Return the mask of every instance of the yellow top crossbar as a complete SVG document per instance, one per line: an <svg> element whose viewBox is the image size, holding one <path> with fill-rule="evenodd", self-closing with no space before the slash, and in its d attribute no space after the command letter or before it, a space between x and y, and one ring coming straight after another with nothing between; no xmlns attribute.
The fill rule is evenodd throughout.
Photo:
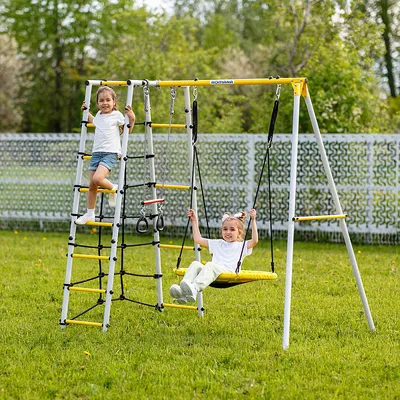
<svg viewBox="0 0 400 400"><path fill-rule="evenodd" d="M301 78L278 78L242 79L225 79L203 80L188 80L166 81L157 81L156 86L162 87L185 86L200 86L237 85L269 85L286 84L305 83L307 78L303 77Z"/></svg>

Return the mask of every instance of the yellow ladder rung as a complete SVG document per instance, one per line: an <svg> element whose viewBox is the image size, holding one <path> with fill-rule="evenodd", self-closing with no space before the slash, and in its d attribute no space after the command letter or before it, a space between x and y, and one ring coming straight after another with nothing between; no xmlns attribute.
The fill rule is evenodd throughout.
<svg viewBox="0 0 400 400"><path fill-rule="evenodd" d="M313 216L295 217L294 216L293 221L297 222L300 221L322 220L333 219L343 219L348 217L347 213L342 215L331 215Z"/></svg>
<svg viewBox="0 0 400 400"><path fill-rule="evenodd" d="M81 159L86 160L91 160L92 156L90 155L85 155L81 157L83 158Z"/></svg>
<svg viewBox="0 0 400 400"><path fill-rule="evenodd" d="M103 327L102 323L89 322L85 321L73 320L68 320L68 319L64 322L66 322L66 324L84 325L89 326Z"/></svg>
<svg viewBox="0 0 400 400"><path fill-rule="evenodd" d="M105 289L86 288L81 287L69 287L69 290L72 291L82 292L95 293L105 293Z"/></svg>
<svg viewBox="0 0 400 400"><path fill-rule="evenodd" d="M90 255L80 254L75 254L75 253L71 255L73 258L91 259L105 260L109 260L109 256Z"/></svg>
<svg viewBox="0 0 400 400"><path fill-rule="evenodd" d="M95 128L95 125L91 123L87 123L86 126L89 128Z"/></svg>
<svg viewBox="0 0 400 400"><path fill-rule="evenodd" d="M155 186L156 188L167 189L171 189L186 190L190 190L190 186L184 185L178 185L160 184L156 184Z"/></svg>
<svg viewBox="0 0 400 400"><path fill-rule="evenodd" d="M100 193L115 193L118 191L114 189L97 189L97 192ZM82 193L86 193L90 190L87 188L79 188L78 190Z"/></svg>
<svg viewBox="0 0 400 400"><path fill-rule="evenodd" d="M166 308L176 308L192 310L197 310L197 307L195 306L190 306L175 304L163 303L162 306Z"/></svg>
<svg viewBox="0 0 400 400"><path fill-rule="evenodd" d="M183 247L179 245L160 244L159 244L160 249L161 248L172 249L180 249ZM192 246L184 246L183 249L186 250L194 250L196 249Z"/></svg>
<svg viewBox="0 0 400 400"><path fill-rule="evenodd" d="M113 225L113 223L107 222L97 222L89 221L91 222L86 222L86 225L97 226L112 227Z"/></svg>
<svg viewBox="0 0 400 400"><path fill-rule="evenodd" d="M186 127L186 125L184 124L167 124L155 123L151 123L151 127L154 128L164 128L181 129L185 129Z"/></svg>

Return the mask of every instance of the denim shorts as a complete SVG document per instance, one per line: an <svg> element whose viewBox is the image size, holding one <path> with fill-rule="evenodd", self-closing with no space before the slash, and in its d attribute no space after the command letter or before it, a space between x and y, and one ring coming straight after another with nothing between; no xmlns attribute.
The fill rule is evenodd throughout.
<svg viewBox="0 0 400 400"><path fill-rule="evenodd" d="M117 160L117 153L99 152L94 152L90 161L89 170L93 171L97 170L98 165L102 165L104 166L110 171L115 167Z"/></svg>

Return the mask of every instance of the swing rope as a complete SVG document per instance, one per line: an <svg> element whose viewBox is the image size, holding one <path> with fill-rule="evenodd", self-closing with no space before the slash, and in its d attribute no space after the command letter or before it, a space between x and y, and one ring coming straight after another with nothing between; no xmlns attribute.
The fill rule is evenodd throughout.
<svg viewBox="0 0 400 400"><path fill-rule="evenodd" d="M210 231L206 204L202 180L201 175L200 165L197 147L196 145L197 141L198 124L197 101L197 90L198 89L194 88L194 99L192 107L192 138L193 156L191 169L190 188L190 209L193 208L193 196L195 188L194 185L195 170L195 166L197 166L198 173L201 192L202 194L203 206L205 214L208 235L210 236ZM176 268L179 268L184 247L189 228L190 222L190 218L188 218L181 247L179 256L178 256Z"/></svg>
<svg viewBox="0 0 400 400"><path fill-rule="evenodd" d="M271 270L274 274L275 270L274 266L273 245L273 228L272 213L271 180L270 155L270 149L272 145L274 130L279 107L279 101L281 85L278 83L276 91L274 105L271 117L267 142L267 147L262 166L255 195L253 204L253 208L256 208L257 200L260 189L265 167L267 163L268 198L269 208L269 225L270 237L271 259ZM241 264L241 261L245 246L248 233L251 223L251 219L250 219L247 226L246 235L243 244L240 256L237 264L236 273L239 273Z"/></svg>

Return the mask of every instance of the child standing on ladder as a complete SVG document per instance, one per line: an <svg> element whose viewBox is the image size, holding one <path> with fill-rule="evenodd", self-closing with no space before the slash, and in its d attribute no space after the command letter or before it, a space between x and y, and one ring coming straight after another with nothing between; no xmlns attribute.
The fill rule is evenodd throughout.
<svg viewBox="0 0 400 400"><path fill-rule="evenodd" d="M229 273L236 272L239 260L241 265L243 259L252 253L252 249L258 242L258 234L256 220L256 213L255 209L251 209L249 213L251 218L252 237L244 245L243 242L245 235L244 221L246 217L246 212L241 212L233 216L227 213L223 214L221 231L222 233L222 239L207 239L202 237L199 229L197 217L193 210L188 210L187 214L192 223L193 240L198 244L202 246L207 247L212 255L212 261L208 262L204 265L197 261L192 262L188 268L179 286L175 284L170 287L170 294L179 304L183 304L196 301L197 294L202 291L214 281L216 280L221 273L227 272Z"/></svg>
<svg viewBox="0 0 400 400"><path fill-rule="evenodd" d="M125 119L122 113L117 110L117 95L111 87L103 86L98 89L96 96L96 103L99 110L95 117L89 112L88 117L88 122L96 126L95 130L92 154L89 167L90 173L90 179L87 205L87 212L74 222L79 225L83 225L89 222L95 221L95 210L97 195L97 190L99 186L105 189L114 190L118 190L118 185L112 183L106 178L109 173L116 164L118 158L121 154L120 127L125 124ZM132 131L135 121L135 115L130 105L125 107L125 113L128 117L130 126L129 133ZM116 193L110 193L109 198L109 203L110 207L115 207L116 199ZM83 102L82 107L82 111L86 109L87 105Z"/></svg>

